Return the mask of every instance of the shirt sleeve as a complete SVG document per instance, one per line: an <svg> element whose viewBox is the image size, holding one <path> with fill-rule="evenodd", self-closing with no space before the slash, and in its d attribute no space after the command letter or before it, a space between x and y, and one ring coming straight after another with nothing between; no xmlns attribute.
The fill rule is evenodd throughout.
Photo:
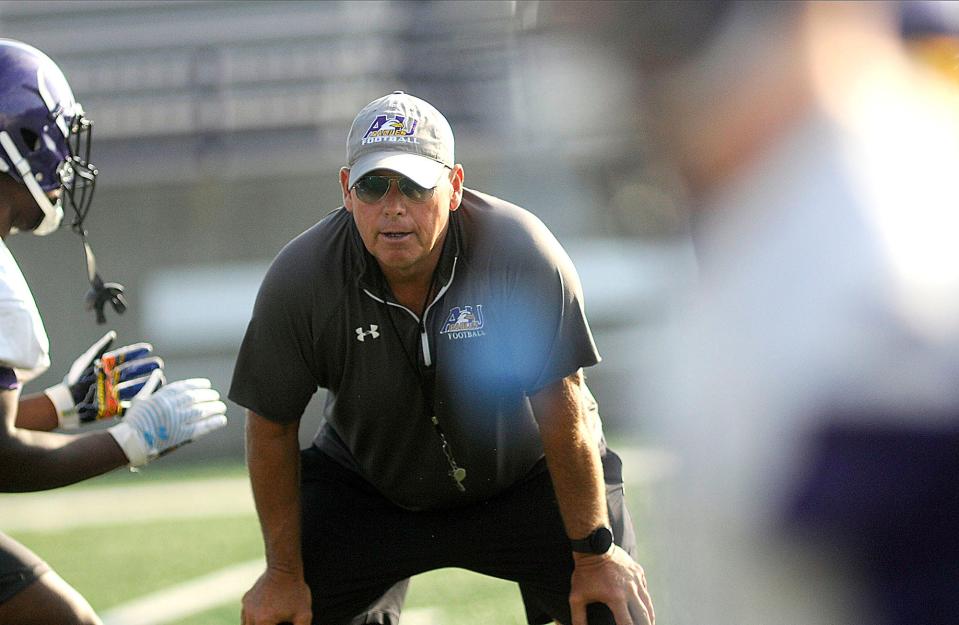
<svg viewBox="0 0 959 625"><path fill-rule="evenodd" d="M310 296L313 289L306 263L299 260L288 245L275 259L261 284L254 307L253 313L239 351L228 396L234 402L273 421L290 422L300 419L308 403L318 386L311 328L312 309Z"/></svg>
<svg viewBox="0 0 959 625"><path fill-rule="evenodd" d="M0 390L15 390L21 386L15 371L11 368L0 365Z"/></svg>
<svg viewBox="0 0 959 625"><path fill-rule="evenodd" d="M601 360L586 318L581 284L573 263L557 240L538 219L530 217L533 223L530 229L532 240L524 244L525 250L516 266L510 290L511 332L510 343L513 361L516 365L525 393L531 395L546 386L573 373L579 369L597 364Z"/></svg>

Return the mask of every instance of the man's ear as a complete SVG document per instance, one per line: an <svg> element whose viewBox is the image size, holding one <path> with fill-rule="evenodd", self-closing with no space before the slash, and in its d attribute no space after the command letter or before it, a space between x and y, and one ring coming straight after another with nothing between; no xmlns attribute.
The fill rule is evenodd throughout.
<svg viewBox="0 0 959 625"><path fill-rule="evenodd" d="M340 168L339 177L343 198L344 207L348 210L347 211L352 213L353 208L352 205L352 196L348 185L349 181L350 169L345 167Z"/></svg>
<svg viewBox="0 0 959 625"><path fill-rule="evenodd" d="M462 200L463 187L465 176L463 168L461 164L456 164L450 173L450 180L452 188L452 192L450 198L450 210L454 211L458 209Z"/></svg>

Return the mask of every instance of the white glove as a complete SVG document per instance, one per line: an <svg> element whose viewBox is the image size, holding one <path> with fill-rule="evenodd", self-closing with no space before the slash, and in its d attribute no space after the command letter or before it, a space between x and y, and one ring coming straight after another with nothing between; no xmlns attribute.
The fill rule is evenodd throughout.
<svg viewBox="0 0 959 625"><path fill-rule="evenodd" d="M219 399L220 395L206 378L197 378L173 382L153 393L160 383L162 375L157 369L151 374L151 378L133 400L120 423L108 429L128 458L131 467L138 467L187 443L226 425L226 405Z"/></svg>

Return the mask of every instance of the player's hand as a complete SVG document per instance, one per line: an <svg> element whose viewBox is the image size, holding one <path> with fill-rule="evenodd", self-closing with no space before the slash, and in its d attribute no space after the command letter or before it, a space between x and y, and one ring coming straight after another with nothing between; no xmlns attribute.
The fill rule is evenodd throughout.
<svg viewBox="0 0 959 625"><path fill-rule="evenodd" d="M151 356L152 345L145 343L137 343L103 353L94 363L89 375L81 377L79 385L84 383L88 386L85 398L76 404L76 414L80 425L121 415L133 399L142 389L154 370L160 370L160 383L166 382L162 376L163 362L159 357Z"/></svg>
<svg viewBox="0 0 959 625"><path fill-rule="evenodd" d="M174 382L155 392L162 378L161 370L155 370L124 414L123 421L108 429L123 450L133 467L140 466L191 441L226 425L226 405L219 400L220 396L207 378L196 378Z"/></svg>
<svg viewBox="0 0 959 625"><path fill-rule="evenodd" d="M76 359L61 383L46 389L45 393L54 405L58 417L59 427L67 429L77 429L80 425L119 415L145 383L153 370L162 369L163 363L159 357L151 357L152 347L149 343L139 343L107 351L117 337L115 331L109 331Z"/></svg>
<svg viewBox="0 0 959 625"><path fill-rule="evenodd" d="M47 388L44 392L50 400L56 410L61 427L75 428L79 425L76 416L76 405L84 400L94 380L94 363L112 344L116 337L116 332L112 330L107 332L74 361L61 383Z"/></svg>
<svg viewBox="0 0 959 625"><path fill-rule="evenodd" d="M574 554L575 566L571 580L570 605L573 625L587 625L586 606L592 603L604 603L611 609L617 625L654 625L655 615L647 587L645 574L641 566L618 546L614 545L608 553L601 555Z"/></svg>
<svg viewBox="0 0 959 625"><path fill-rule="evenodd" d="M241 625L278 625L282 623L289 623L293 625L310 625L312 618L310 589L301 577L287 572L267 568L254 585L242 598Z"/></svg>

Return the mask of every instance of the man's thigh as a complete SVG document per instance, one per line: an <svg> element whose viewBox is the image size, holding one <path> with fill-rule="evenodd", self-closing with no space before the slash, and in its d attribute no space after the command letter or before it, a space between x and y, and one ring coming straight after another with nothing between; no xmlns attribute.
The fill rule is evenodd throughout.
<svg viewBox="0 0 959 625"><path fill-rule="evenodd" d="M423 531L417 531L414 514L396 507L376 492L357 475L339 465L319 450L312 448L302 452L302 548L305 578L312 592L315 625L350 625L373 624L396 625L405 598L409 576L436 567L426 560L418 547Z"/></svg>
<svg viewBox="0 0 959 625"><path fill-rule="evenodd" d="M463 554L464 560L454 565L519 583L529 623L570 622L568 599L573 563L570 546L548 472L542 472L483 506L471 523L465 518L460 525L469 527L470 535L462 538L479 547ZM616 543L635 558L636 542L632 522L625 504L620 459L610 450L604 460L607 506ZM612 613L604 606L596 603L588 608L589 625L613 625Z"/></svg>
<svg viewBox="0 0 959 625"><path fill-rule="evenodd" d="M314 623L324 625L397 624L410 576L444 567L459 567L519 583L530 623L569 622L568 593L573 564L570 548L548 473L542 465L538 472L494 499L455 510L412 512L395 507L355 474L342 467L316 449L303 452L303 552L305 576L313 594ZM623 499L619 460L611 451L604 463L607 475L607 497L616 542L631 554L635 551L635 537ZM590 625L613 623L603 605L590 607Z"/></svg>

